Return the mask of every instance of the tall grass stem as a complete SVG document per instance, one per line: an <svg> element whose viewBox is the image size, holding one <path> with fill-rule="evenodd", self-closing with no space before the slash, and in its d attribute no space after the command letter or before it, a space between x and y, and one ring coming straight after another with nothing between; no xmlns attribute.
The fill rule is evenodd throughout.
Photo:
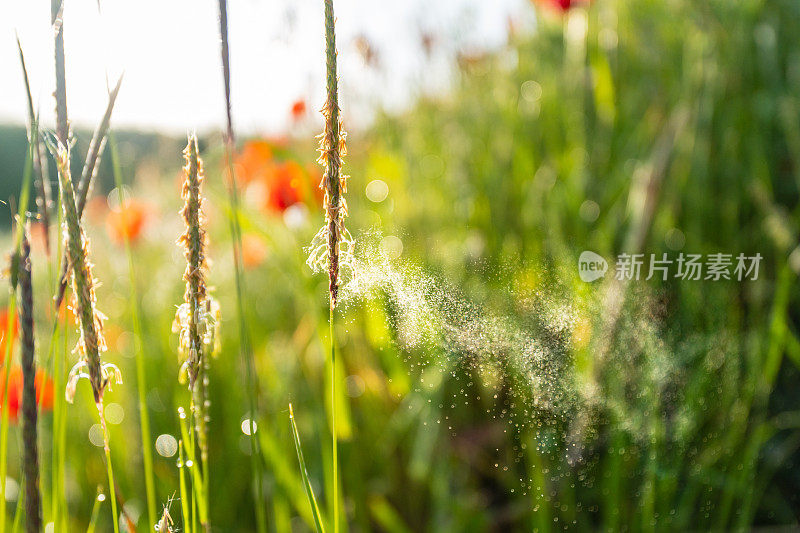
<svg viewBox="0 0 800 533"><path fill-rule="evenodd" d="M101 397L98 408L100 419L100 423L103 433L104 450L106 462L112 513L112 520L114 529L114 533L119 533L119 515L117 510L116 489L110 452L109 435L104 414L103 401Z"/></svg>
<svg viewBox="0 0 800 533"><path fill-rule="evenodd" d="M156 499L153 466L150 423L146 399L146 387L147 381L144 360L144 340L141 322L139 303L133 257L130 243L127 233L124 233L124 244L128 267L130 290L130 308L134 337L134 354L136 367L137 391L142 451L148 519L148 523L153 524L156 520ZM120 208L123 208L124 199L122 178L116 143L111 132L109 146L115 183L118 192Z"/></svg>
<svg viewBox="0 0 800 533"><path fill-rule="evenodd" d="M330 308L329 323L331 348L330 351L331 376L331 413L332 455L333 498L333 527L334 533L338 533L339 529L339 490L338 467L338 441L336 427L336 407L337 403L336 388L336 355L334 331L334 309L332 305Z"/></svg>
<svg viewBox="0 0 800 533"><path fill-rule="evenodd" d="M86 533L94 533L99 515L100 507L105 498L103 493L101 487L98 486L97 492L92 509L88 528Z"/></svg>
<svg viewBox="0 0 800 533"><path fill-rule="evenodd" d="M227 186L229 198L230 214L229 230L231 235L234 266L234 271L239 329L240 353L246 376L246 385L250 414L250 428L249 435L253 482L255 490L255 511L258 533L267 532L263 489L262 456L259 440L256 436L256 428L258 413L258 391L255 368L244 306L244 282L241 265L242 240L239 216L239 207L238 188L234 166L235 140L232 118L230 62L227 9L227 0L219 0L219 21L221 44L221 56L225 97L226 119L225 154L229 180Z"/></svg>
<svg viewBox="0 0 800 533"><path fill-rule="evenodd" d="M11 283L7 310L8 318L6 331L1 333L6 341L3 370L4 378L3 390L0 396L0 533L5 533L6 529L6 485L9 419L8 387L10 375L10 367L14 330L14 318L16 314L16 303L17 265L19 261L19 251L23 234L21 224L17 224L14 245L11 254ZM29 143L23 174L22 185L20 193L17 220L23 220L27 210L31 184L33 153L33 144Z"/></svg>
<svg viewBox="0 0 800 533"><path fill-rule="evenodd" d="M65 146L69 143L69 126L67 109L65 63L64 39L63 28L63 7L64 0L51 0L51 22L54 32L54 50L55 78L56 86L54 94L56 102L56 134L59 141Z"/></svg>

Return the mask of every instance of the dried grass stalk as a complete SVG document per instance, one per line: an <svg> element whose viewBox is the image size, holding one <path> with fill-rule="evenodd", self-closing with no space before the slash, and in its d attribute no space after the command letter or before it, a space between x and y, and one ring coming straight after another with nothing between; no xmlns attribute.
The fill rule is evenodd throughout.
<svg viewBox="0 0 800 533"><path fill-rule="evenodd" d="M163 533L172 533L175 531L174 526L174 522L170 514L169 510L173 501L171 497L168 502L163 507L162 515L157 524L155 524L154 529L156 532Z"/></svg>

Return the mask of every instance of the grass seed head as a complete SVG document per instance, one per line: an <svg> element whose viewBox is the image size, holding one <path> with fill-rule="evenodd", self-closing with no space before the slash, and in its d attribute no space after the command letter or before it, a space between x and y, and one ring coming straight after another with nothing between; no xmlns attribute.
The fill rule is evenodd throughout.
<svg viewBox="0 0 800 533"><path fill-rule="evenodd" d="M174 522L169 512L173 499L171 497L163 507L162 515L157 524L155 524L154 529L156 532L163 533L172 533L175 531L174 526Z"/></svg>
<svg viewBox="0 0 800 533"><path fill-rule="evenodd" d="M107 349L103 334L103 323L106 317L96 309L95 282L92 272L92 265L89 259L90 255L89 242L81 226L76 206L70 171L70 148L59 142L53 149L57 165L64 218L63 236L72 273L73 305L79 321L79 339L75 350L79 356L79 361L70 372L66 389L66 400L73 402L78 381L85 376L90 381L96 404L101 407L104 390L114 383L122 383L122 376L116 365L102 362L101 355Z"/></svg>
<svg viewBox="0 0 800 533"><path fill-rule="evenodd" d="M325 104L321 111L325 120L324 130L319 136L319 154L318 162L322 165L324 172L319 186L324 194L325 225L319 231L312 242L307 263L314 269L326 269L328 273L330 304L332 309L338 301L343 248L349 254L352 244L352 240L344 226L344 219L347 215L347 205L344 195L347 191L347 176L341 172L342 159L346 154L346 133L343 129L338 100L337 54L335 40L334 18L332 0L325 0L325 6L327 95Z"/></svg>
<svg viewBox="0 0 800 533"><path fill-rule="evenodd" d="M184 205L180 212L187 228L177 241L183 249L187 264L183 278L186 283L184 302L178 309L173 324L173 331L179 332L179 351L184 359L179 376L187 378L192 397L192 405L202 460L207 460L207 429L209 405L208 396L208 376L209 356L215 352L219 341L220 308L216 301L208 295L205 278L207 271L206 251L208 240L204 227L203 200L201 189L204 178L202 161L199 156L196 135L190 135L184 154L186 164L184 168L185 178L182 191Z"/></svg>
<svg viewBox="0 0 800 533"><path fill-rule="evenodd" d="M220 309L218 303L208 295L206 283L207 264L205 252L209 242L204 227L205 221L201 188L204 180L203 163L199 156L196 137L191 135L184 153L186 164L184 168L185 178L182 191L184 205L180 212L187 228L178 240L178 245L183 249L187 264L183 278L186 283L184 302L178 309L173 324L173 331L179 333L179 348L184 360L182 371L188 378L190 388L193 388L200 372L204 355L217 352L219 340L218 334Z"/></svg>

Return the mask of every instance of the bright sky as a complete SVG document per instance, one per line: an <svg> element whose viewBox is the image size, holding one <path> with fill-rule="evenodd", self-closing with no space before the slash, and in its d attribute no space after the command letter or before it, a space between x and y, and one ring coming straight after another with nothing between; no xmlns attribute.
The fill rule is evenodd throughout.
<svg viewBox="0 0 800 533"><path fill-rule="evenodd" d="M103 113L107 101L106 76L113 81L124 69L125 79L114 112L114 125L181 133L189 129L221 129L224 119L216 0L101 0L99 12L96 0L65 0L65 38L69 119L75 125L94 127ZM447 77L446 51L468 48L495 47L505 42L508 19L531 18L527 0L336 0L336 9L340 72L345 114L348 121L364 121L370 105L379 102L391 107L402 106L416 91L442 89ZM230 0L229 9L234 121L237 129L244 132L279 132L288 125L290 104L302 97L312 111L320 108L324 98L323 0ZM14 34L17 30L25 53L34 99L46 124L52 124L54 75L49 1L24 0L5 4L0 22L0 122L23 122L26 117L26 105ZM373 44L383 69L366 68L355 41L362 34ZM434 34L437 53L426 65L421 44L421 33Z"/></svg>

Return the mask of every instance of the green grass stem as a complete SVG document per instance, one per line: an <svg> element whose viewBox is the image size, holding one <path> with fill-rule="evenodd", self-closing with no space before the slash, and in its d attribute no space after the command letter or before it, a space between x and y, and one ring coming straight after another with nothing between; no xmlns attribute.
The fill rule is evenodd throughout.
<svg viewBox="0 0 800 533"><path fill-rule="evenodd" d="M154 480L150 422L146 399L146 387L147 381L144 357L144 340L141 322L138 295L133 257L129 240L127 233L123 232L125 252L128 264L128 268L130 291L130 311L134 336L134 355L136 366L137 392L142 450L142 455L145 480L145 488L147 504L148 523L155 524L157 520L155 486ZM117 148L113 133L109 133L109 146L115 183L118 193L120 208L123 208L124 199L122 178Z"/></svg>

